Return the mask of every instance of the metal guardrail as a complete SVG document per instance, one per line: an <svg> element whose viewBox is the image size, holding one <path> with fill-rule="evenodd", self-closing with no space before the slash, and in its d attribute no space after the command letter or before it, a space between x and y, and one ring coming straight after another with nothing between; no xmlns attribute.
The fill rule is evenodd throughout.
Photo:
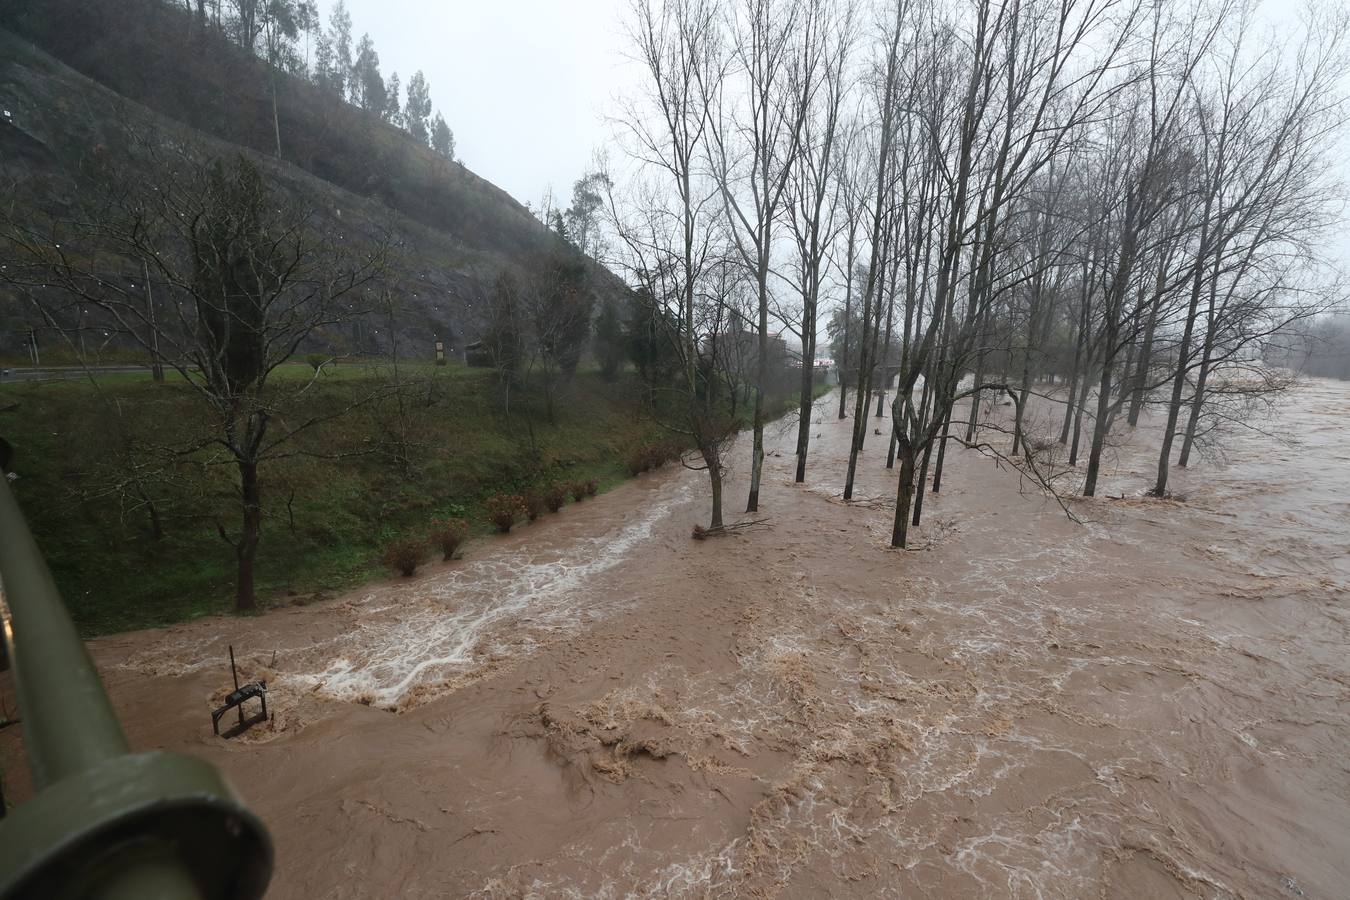
<svg viewBox="0 0 1350 900"><path fill-rule="evenodd" d="M264 894L271 875L273 852L268 832L212 766L193 757L160 752L132 753L94 667L76 631L7 481L0 473L0 626L11 667L35 795L0 820L0 900L98 898L102 900L255 900Z"/></svg>

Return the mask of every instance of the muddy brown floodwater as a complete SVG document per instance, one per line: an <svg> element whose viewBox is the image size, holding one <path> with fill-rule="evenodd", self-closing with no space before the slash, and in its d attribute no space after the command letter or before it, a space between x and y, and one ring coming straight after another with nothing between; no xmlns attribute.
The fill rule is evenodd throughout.
<svg viewBox="0 0 1350 900"><path fill-rule="evenodd" d="M987 897L1346 897L1350 880L1350 675L1346 599L1350 578L1350 384L1311 382L1283 401L1279 417L1228 436L1223 453L1175 476L1183 502L1145 500L1157 434L1143 426L1110 453L1104 499L1075 503L1079 523L976 452L955 452L910 553L887 550L894 485L875 434L862 457L861 504L838 501L849 430L820 402L807 488L790 483L794 429L774 430L761 504L766 527L699 543L688 534L706 515L705 476L668 468L501 538L471 543L462 560L311 606L98 639L91 646L136 747L190 751L221 766L272 830L278 850L271 898L822 896ZM234 644L247 679L268 679L274 722L232 742L211 737L208 709L227 689L226 644ZM0 733L13 787L19 728ZM742 503L744 484L732 480L729 504Z"/></svg>

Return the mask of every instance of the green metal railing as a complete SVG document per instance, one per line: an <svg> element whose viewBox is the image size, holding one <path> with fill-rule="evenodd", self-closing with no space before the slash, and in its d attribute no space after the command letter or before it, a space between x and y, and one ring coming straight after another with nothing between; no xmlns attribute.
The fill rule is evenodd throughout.
<svg viewBox="0 0 1350 900"><path fill-rule="evenodd" d="M0 819L0 900L88 898L139 900L253 900L264 895L272 870L272 847L267 831L211 765L191 757L161 752L132 753L94 667L76 631L4 475L0 473L0 624L20 709L21 724L35 795Z"/></svg>

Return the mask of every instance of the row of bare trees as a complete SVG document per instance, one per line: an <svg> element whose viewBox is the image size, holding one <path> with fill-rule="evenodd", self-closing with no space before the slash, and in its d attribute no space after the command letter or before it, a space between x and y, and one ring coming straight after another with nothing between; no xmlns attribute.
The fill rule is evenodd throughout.
<svg viewBox="0 0 1350 900"><path fill-rule="evenodd" d="M852 389L853 436L841 493L851 500L870 418L890 416L887 467L898 465L893 544L901 548L921 518L924 487L940 490L946 448L953 442L1003 457L1051 491L1098 493L1114 434L1148 419L1161 424L1154 494L1166 495L1171 467L1186 464L1208 434L1289 385L1290 378L1264 360L1268 339L1336 304L1339 286L1323 252L1340 190L1330 158L1344 116L1347 22L1343 9L1309 9L1302 23L1269 23L1251 0L963 0L954 4L912 0L633 0L627 23L641 86L618 115L625 155L608 176L612 263L626 272L683 360L664 413L694 437L714 482L714 527L721 526L721 453L729 422L714 386L725 377L711 348L730 333L754 332L758 350L747 512L760 508L768 348L775 330L794 334L802 344L796 480L806 479L821 308L833 304L841 419Z"/></svg>

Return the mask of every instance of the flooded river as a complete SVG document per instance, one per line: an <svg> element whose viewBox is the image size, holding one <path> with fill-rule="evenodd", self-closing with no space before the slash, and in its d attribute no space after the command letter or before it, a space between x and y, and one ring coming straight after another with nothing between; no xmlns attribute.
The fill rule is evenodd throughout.
<svg viewBox="0 0 1350 900"><path fill-rule="evenodd" d="M96 640L93 649L136 747L188 750L221 765L273 831L279 854L270 898L463 897L1344 897L1350 878L1350 619L1350 384L1314 381L1282 401L1279 417L1235 430L1219 454L1173 476L1180 502L1147 500L1157 435L1145 425L1112 448L1102 499L1073 503L1075 518L975 451L955 452L909 553L887 549L894 484L876 435L860 460L860 503L839 501L850 427L820 401L806 487L791 484L795 427L771 427L759 528L704 542L689 539L708 509L704 474L667 468L502 537L470 543L462 560L331 600L251 619L207 621ZM242 657L242 677L268 679L275 721L231 743L211 737L208 709L227 687L226 644ZM743 465L728 486L731 509L744 502ZM0 743L12 760L18 729L6 729Z"/></svg>

